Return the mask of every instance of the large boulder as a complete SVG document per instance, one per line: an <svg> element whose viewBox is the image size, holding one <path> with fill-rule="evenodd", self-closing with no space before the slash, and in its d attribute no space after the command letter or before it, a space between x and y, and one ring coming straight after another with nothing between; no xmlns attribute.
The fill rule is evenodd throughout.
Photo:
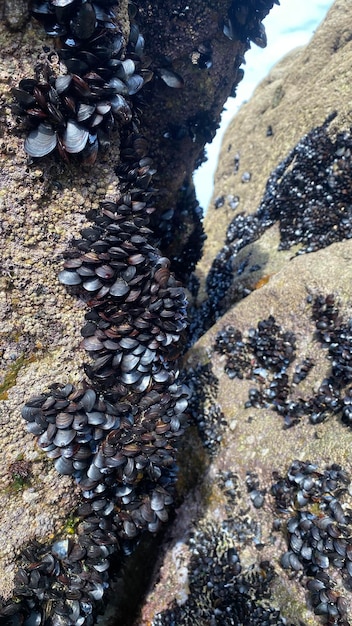
<svg viewBox="0 0 352 626"><path fill-rule="evenodd" d="M239 69L250 38L265 44L261 21L274 3L253 0L237 14L232 2L189 2L184 11L173 3L121 2L111 16L108 2L84 3L78 14L77 3L33 3L49 33L65 36L61 21L74 31L64 44L46 35L42 26L29 16L27 3L5 0L0 36L3 63L0 70L2 251L1 310L2 359L0 392L2 444L1 477L0 597L8 623L43 624L50 616L54 624L91 624L109 583L107 557L114 553L120 569L120 543L130 555L139 532L147 525L153 533L167 517L166 507L173 498L163 490L174 482L174 443L168 433L171 420L174 433L182 430L176 414L184 412L184 393L177 384L178 338L185 325L184 294L168 268L168 262L155 247L174 246L174 256L183 259L177 275L188 277L199 257L203 240L200 215L190 183L192 172L207 140L214 134L225 99L241 76ZM155 364L149 351L142 366L154 372L155 380L129 374L127 363L135 363L136 354L124 362L125 385L99 361L102 335L90 339L100 319L103 327L111 310L104 309L105 295L110 306L123 302L126 321L120 334L132 333L128 347L149 323L139 320L139 331L127 324L142 312L155 321L158 290L164 297L169 336L161 335L154 324ZM86 105L95 106L92 90L101 97L102 76L82 70L89 89L80 75L80 68L95 61L75 38L89 40L98 25L108 25L108 41L114 49L113 67L118 67L124 84L117 80L131 107L117 106L119 122L107 142L108 122L98 140L105 146L92 166L97 144L92 130L83 164L73 138L87 143L88 132L76 129L87 113ZM113 233L125 251L114 249L132 268L106 293L82 288L82 281L95 273L96 253L104 253L105 240ZM55 51L55 44L74 49L70 62L75 78L59 89L55 76L67 72ZM104 500L104 478L116 466L126 466L128 476L109 483L109 492L119 486L117 498ZM117 261L114 272L101 257L100 277L109 282L125 263ZM132 488L125 481L134 482L139 505L126 512ZM143 444L154 460L139 459L138 472L133 459ZM88 45L106 60L99 33ZM38 136L21 124L24 117L32 128L35 120L44 120ZM107 109L103 101L91 127L100 126ZM108 344L116 357L117 370L122 352L109 336ZM106 459L122 447L127 455L106 465ZM200 233L190 259L187 244L194 233ZM48 138L59 146L56 152L45 155ZM145 509L136 526L131 517L141 505ZM29 160L22 146L25 135L30 138ZM86 440L79 432L84 428L79 418L88 421ZM110 79L111 67L95 68ZM66 258L66 269L59 284L57 276ZM146 490L153 488L153 506L143 486L146 477ZM113 23L117 34L116 42L109 41ZM164 467L161 471L156 462L160 449ZM144 416L152 405L153 424ZM100 452L100 468L90 459ZM77 411L77 432L70 426ZM140 277L142 262L149 268L146 274ZM154 298L153 312L144 303ZM125 285L135 277L137 288ZM83 264L82 278L74 270ZM143 306L139 312L136 302L141 297ZM145 227L152 213L151 231ZM82 335L90 357L82 348ZM42 150L44 160L34 160ZM121 70L124 57L131 59ZM53 10L59 23L53 26ZM30 428L27 433L21 411ZM161 351L155 345L164 340ZM158 439L158 447L148 444Z"/></svg>
<svg viewBox="0 0 352 626"><path fill-rule="evenodd" d="M191 485L168 535L159 580L148 597L137 625L206 624L350 624L352 617L351 458L352 431L349 406L351 401L351 243L352 229L351 190L351 121L348 89L352 50L347 24L352 8L346 0L337 0L310 43L303 49L293 52L277 65L235 117L224 138L215 183L214 195L204 223L208 237L198 271L201 289L191 317L194 344L185 358L186 375L194 395L190 407L193 425L181 457L180 488L183 494L185 481Z"/></svg>

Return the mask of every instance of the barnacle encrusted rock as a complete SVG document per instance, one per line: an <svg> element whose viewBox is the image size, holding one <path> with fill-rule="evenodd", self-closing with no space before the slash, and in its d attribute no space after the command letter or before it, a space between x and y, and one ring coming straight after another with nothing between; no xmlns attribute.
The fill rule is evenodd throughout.
<svg viewBox="0 0 352 626"><path fill-rule="evenodd" d="M171 197L181 186L181 199L205 139L204 128L211 112L211 128L216 127L221 108L232 84L240 79L238 69L250 37L263 46L265 36L260 22L274 3L261 0L257 8L254 0L236 30L236 15L228 16L233 3L210 4L189 3L188 27L179 27L178 48L184 58L184 64L166 60L173 25L160 31L160 18L147 19L143 1L136 4L145 27L146 51L150 51L154 81L145 97L153 102L149 112L142 96L127 139L116 132L91 169L84 169L74 158L69 166L44 150L45 160L32 162L26 159L19 120L11 114L11 88L16 88L22 79L31 79L38 65L44 69L56 62L53 41L32 18L18 36L9 31L10 20L1 26L0 40L4 61L0 72L1 102L1 181L3 266L1 310L2 322L1 420L3 453L1 457L1 514L5 530L0 539L0 595L5 601L11 596L14 584L23 602L8 603L5 614L11 619L26 619L39 625L56 608L54 619L69 624L93 623L92 606L101 599L107 586L108 555L112 552L104 545L117 544L116 535L102 536L101 527L109 533L109 515L115 504L94 500L94 514L83 524L98 546L76 542L77 525L88 513L84 503L77 509L82 494L71 475L71 457L70 440L72 433L67 424L71 418L63 413L58 415L59 431L52 440L56 410L81 400L87 411L96 405L91 390L74 391L81 384L84 353L80 348L81 334L86 307L85 302L67 293L56 277L60 268L63 285L78 284L77 274L62 263L73 240L78 240L88 214L99 225L101 201L114 208L112 220L119 219L117 204L134 207L137 184L149 199L158 193L148 187L153 173L149 174L150 162L134 165L135 151L141 161L155 141L155 156L160 173L158 185L170 184L170 197L156 205L158 214L167 208ZM172 334L179 312L184 320L183 294L168 268L168 262L154 251L154 241L148 253L155 262L152 282L146 276L142 298L148 298L149 290L164 290L166 314L165 328ZM51 77L41 91L35 83L21 83L29 92L20 94L20 105L36 100L41 106L27 113L38 118L54 114L55 122L62 123L54 103L46 100ZM154 494L149 509L140 483L140 496L147 523L157 530L159 518L165 520L164 505L171 501L159 491ZM152 373L157 384L175 381L167 378L178 355L168 348L175 340L166 336L162 372L155 368ZM181 161L177 161L174 138L159 137L167 123L173 128L185 123L187 139ZM66 604L65 587L77 584L76 565L87 554L87 560L83 567L86 577L79 578L91 601L79 603L80 588L70 589L71 596ZM24 433L19 409L24 405L23 414L33 434L41 436L44 449L54 457L59 474L34 444L33 437ZM191 240L189 231L199 232L199 213L185 192L187 209L187 239ZM68 153L80 152L72 143L77 128L74 122L68 121L62 139ZM127 41L131 23L127 2L118 5L118 18ZM113 297L123 297L129 289L126 278L108 286ZM213 78L209 71L211 53L216 61L214 76L221 77L222 87L208 88ZM116 514L128 537L134 535L132 523L118 509ZM174 91L184 83L191 99L174 99ZM166 465L174 463L165 437L161 446ZM139 392L150 391L147 377L138 375ZM195 117L200 100L206 111L205 122ZM89 279L84 281L84 288L95 296L104 297L100 289L98 296ZM90 3L85 3L81 20L86 21L93 12ZM29 155L38 155L36 139L31 135ZM95 236L93 228L84 230L88 248ZM163 12L172 17L174 2L163 3ZM154 23L163 37L154 49ZM126 455L137 453L134 444L126 439ZM58 602L52 602L51 587L60 586ZM87 498L94 498L89 491L95 478L87 477ZM169 294L177 303L175 312L166 301ZM93 274L88 250L89 261L82 275ZM114 390L117 394L126 392L116 379ZM48 126L44 123L40 133L45 144ZM171 428L179 429L177 418L170 415ZM42 583L46 589L45 606L41 607ZM131 289L132 308L140 293ZM109 270L102 265L103 280L109 280ZM194 35L198 31L208 39L204 44ZM22 557L19 569L14 560L21 551ZM87 138L86 130L79 139L79 148ZM169 428L158 422L161 436ZM100 336L87 342L90 347L100 341ZM80 16L74 22L81 36ZM90 473L104 474L97 465ZM84 90L85 86L76 77L75 84ZM129 265L140 264L136 254ZM76 458L77 472L84 461ZM70 92L67 107L74 106ZM184 410L184 399L180 398L180 412ZM88 419L99 422L101 417L96 415ZM183 249L178 258L188 259ZM121 176L118 168L122 163L125 168ZM149 142L141 136L144 128ZM126 385L138 382L127 378ZM190 266L199 257L194 254ZM195 70L198 80L191 80ZM136 472L137 484L142 477ZM184 20L180 13L174 19ZM209 31L207 17L213 27Z"/></svg>

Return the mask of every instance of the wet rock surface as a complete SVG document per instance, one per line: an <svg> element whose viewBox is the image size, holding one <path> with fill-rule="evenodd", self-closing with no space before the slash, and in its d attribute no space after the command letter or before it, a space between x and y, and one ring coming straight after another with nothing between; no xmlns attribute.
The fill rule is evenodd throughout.
<svg viewBox="0 0 352 626"><path fill-rule="evenodd" d="M2 336L1 426L2 430L1 512L6 532L1 536L1 619L5 624L35 626L49 622L59 626L93 624L112 583L109 567L113 561L117 580L145 529L154 534L167 519L174 492L176 436L180 435L188 394L180 376L178 362L185 336L185 298L178 277L187 283L199 258L204 238L200 221L201 213L189 180L205 140L214 134L225 97L242 76L239 68L250 39L263 46L266 35L261 22L273 4L270 0L252 1L245 8L233 3L190 3L185 16L170 2L151 9L148 3L122 3L114 11L112 1L69 2L49 1L29 7L41 24L28 15L27 4L5 2L1 38L5 61L1 70L1 151L3 223ZM211 394L210 408L215 430L222 417ZM115 613L125 626L129 618L120 606ZM204 424L204 441L211 441L212 431ZM166 21L171 27L163 31L158 27ZM169 51L177 42L177 53Z"/></svg>
<svg viewBox="0 0 352 626"><path fill-rule="evenodd" d="M352 623L351 566L351 507L350 353L351 298L350 137L350 118L347 76L352 50L343 19L352 12L348 2L337 1L307 47L288 56L271 73L236 117L224 139L212 202L205 219L206 241L204 254L196 272L201 286L191 319L191 340L196 341L183 361L194 391L190 434L185 453L202 442L206 453L199 479L177 510L177 517L165 541L163 563L136 624L295 624L348 624ZM195 454L198 471L200 456Z"/></svg>
<svg viewBox="0 0 352 626"><path fill-rule="evenodd" d="M313 306L323 307L322 318L326 311L326 296L322 297L320 289L323 283L329 303L332 292L340 303L340 321L348 324L351 313L348 264L351 257L351 243L336 243L312 255L298 256L268 283L237 304L197 343L193 357L191 349L186 365L194 370L201 359L217 381L216 401L223 419L211 441L219 448L215 457L213 452L203 479L191 498L195 502L189 512L190 500L186 499L178 512L181 521L171 532L160 584L149 597L141 623L146 623L156 612L158 623L190 623L189 612L191 605L199 619L221 619L231 624L223 605L223 614L215 611L221 603L210 601L198 590L198 615L191 595L184 605L180 599L192 583L192 545L184 529L197 534L199 525L218 522L211 535L215 543L221 535L221 525L225 523L236 547L244 576L263 561L274 567L276 575L270 579L270 610L279 612L272 623L321 623L319 614L327 619L327 606L332 601L331 614L337 611L337 601L343 610L335 615L336 623L349 623L351 599L347 556L338 557L334 546L327 543L326 527L311 537L303 519L315 526L322 518L347 548L350 538L350 459L351 431L343 420L349 386L346 378L337 395L340 399L337 407L335 391L342 381L339 374L335 380L332 370L338 360L330 356L328 343L322 343ZM176 585L177 604L165 609L165 599L159 609L158 601L163 589ZM331 599L312 597L309 592L317 593L311 581L320 579L323 574L321 590L332 590ZM250 601L257 588L246 590L248 624L257 624L254 608L249 611ZM175 558L175 550L183 555L184 583L179 583L179 562ZM233 571L230 584L236 594L238 580ZM338 508L339 523L330 507L331 503ZM243 523L250 527L248 533L240 533ZM259 598L256 610L264 610ZM201 539L196 549L201 552L203 544ZM172 622L172 610L179 618ZM299 553L305 543L307 552ZM314 407L313 414L309 408L310 401ZM292 541L291 532L299 538ZM296 532L301 522L301 534Z"/></svg>

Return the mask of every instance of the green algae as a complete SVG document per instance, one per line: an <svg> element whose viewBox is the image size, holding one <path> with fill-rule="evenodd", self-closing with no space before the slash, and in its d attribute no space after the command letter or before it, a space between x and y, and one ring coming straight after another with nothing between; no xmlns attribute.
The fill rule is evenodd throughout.
<svg viewBox="0 0 352 626"><path fill-rule="evenodd" d="M33 355L27 356L23 354L17 358L15 362L10 366L5 376L3 381L0 385L0 400L8 400L8 392L16 383L18 374L22 368L36 360L36 357Z"/></svg>

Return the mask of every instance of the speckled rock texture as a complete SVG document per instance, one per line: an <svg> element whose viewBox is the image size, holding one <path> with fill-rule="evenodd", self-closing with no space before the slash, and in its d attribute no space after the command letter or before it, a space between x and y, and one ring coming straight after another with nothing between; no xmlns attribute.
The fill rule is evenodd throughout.
<svg viewBox="0 0 352 626"><path fill-rule="evenodd" d="M351 134L350 88L352 48L349 26L352 8L347 0L337 0L307 47L295 51L277 65L235 117L224 138L215 181L214 195L204 222L208 239L197 271L201 284L197 306L192 310L193 338L200 337L185 357L185 367L195 400L190 407L192 428L181 455L180 490L184 496L166 540L161 566L136 626L264 624L310 625L352 623L351 567L347 556L352 535L351 456L352 433L349 419L350 379L349 369L352 308L351 285Z"/></svg>
<svg viewBox="0 0 352 626"><path fill-rule="evenodd" d="M302 137L314 127L320 125L332 111L338 111L338 116L334 123L335 129L349 129L352 122L350 106L350 70L352 50L349 26L351 6L347 0L340 0L333 5L325 22L318 28L311 41L305 48L296 50L279 62L256 90L250 102L244 104L231 123L224 138L215 179L214 193L204 221L205 229L208 236L199 269L202 276L206 276L214 258L224 242L227 227L235 214L243 211L247 214L255 211L260 204L269 175ZM216 199L224 197L224 204L215 210ZM240 200L234 211L230 204L234 197ZM250 174L250 180L246 177L246 173Z"/></svg>
<svg viewBox="0 0 352 626"><path fill-rule="evenodd" d="M159 583L149 596L138 624L173 624L167 609L174 599L181 605L176 624L191 624L187 603L192 569L189 565L190 557L189 536L205 524L221 525L226 520L234 520L233 536L243 569L258 567L261 561L270 561L277 574L272 583L270 604L281 611L288 624L321 624L320 618L314 616L304 583L300 577L301 571L285 570L280 566L280 559L287 550L285 524L279 532L276 520L287 520L288 514L294 515L300 508L297 502L289 505L287 511L277 509L271 489L276 476L285 474L293 460L310 461L322 469L333 463L339 464L352 476L351 458L352 430L341 423L341 418L330 412L326 421L315 425L309 422L307 413L292 427L284 429L284 418L270 407L246 406L251 388L264 389L268 384L268 379L252 378L231 378L225 373L226 357L215 350L216 338L221 331L233 326L245 335L260 322L272 315L284 331L294 333L296 340L295 357L287 370L291 387L290 400L307 397L315 393L332 368L326 349L317 341L315 324L312 319L312 306L306 299L322 293L334 293L341 304L343 320L351 319L350 269L352 242L342 242L311 255L297 257L266 284L236 305L195 345L186 359L186 366L196 372L200 366L208 367L217 381L216 393L210 404L219 406L223 417L213 426L212 439L221 439L216 451L207 461L202 459L204 475L177 512L177 520L170 532ZM298 364L308 356L315 363L305 381L292 386L292 377ZM331 567L329 571L336 582L336 589L348 599L348 618L351 619L351 591L338 569ZM248 486L253 475L257 483L255 489L264 496L260 508L256 508ZM351 491L349 487L343 498L344 510L349 511L352 505ZM208 605L203 621L210 624L216 606ZM202 606L204 598L199 590L193 602ZM209 581L217 564L215 558L209 566ZM203 543L198 539L197 550L202 551ZM257 624L252 614L247 624ZM208 404L204 413L208 418L211 412ZM214 542L219 530L213 529ZM196 453L197 467L201 458ZM232 624L223 616L224 624ZM200 619L195 611L192 617ZM241 526L247 526L246 534ZM187 452L193 445L189 442Z"/></svg>
<svg viewBox="0 0 352 626"><path fill-rule="evenodd" d="M54 536L74 533L71 517L79 499L74 480L67 476L60 476L36 446L32 435L27 434L20 413L21 406L31 396L42 393L53 382L78 384L82 378L82 364L87 359L80 345L86 304L68 294L57 278L65 253L86 222L86 211L97 209L101 200L116 200L120 195L118 177L114 168L119 164L119 136L116 130L108 151L100 155L94 167L87 168L74 163L67 167L56 155L34 163L29 162L23 150L23 135L18 130L16 118L11 111L11 88L17 86L22 77L32 77L35 63L44 59L53 49L53 40L46 36L41 26L28 17L27 4L6 0L1 8L3 19L0 32L2 62L0 72L1 262L2 269L0 310L1 364L0 400L1 454L0 463L0 510L3 531L0 538L0 596L5 600L11 595L16 567L15 558L28 543L53 541ZM169 65L183 77L184 89L173 90L159 80L147 86L145 102L140 101L141 129L149 140L159 173L156 182L162 191L159 212L178 203L169 200L191 175L205 141L214 133L224 101L236 79L241 57L246 48L246 41L226 39L220 26L230 2L188 2L186 16L180 15L173 2L163 2L157 7L141 1L138 5L147 53L151 56L156 69ZM205 37L213 52L213 68L202 70L194 62L199 54L197 48ZM129 21L126 2L120 2L117 11L117 19L123 33L128 37ZM186 128L176 140L171 134L182 125Z"/></svg>
<svg viewBox="0 0 352 626"><path fill-rule="evenodd" d="M118 160L118 142L92 171L79 171L75 168L68 169L51 157L45 162L29 166L23 148L23 138L16 135L16 124L9 107L11 100L10 87L17 85L21 76L32 76L33 60L43 53L43 45L52 46L52 41L43 36L40 26L31 21L20 35L11 34L3 25L1 35L3 61L1 68L1 220L1 382L0 402L2 439L1 470L1 514L7 532L2 533L0 592L5 598L12 589L15 566L14 557L28 541L44 539L54 535L65 523L73 508L77 497L74 481L67 477L60 476L34 445L33 437L26 433L20 413L21 406L29 395L38 394L55 381L76 382L82 378L80 368L85 356L79 348L81 340L80 330L84 316L84 305L67 294L57 280L58 268L73 237L78 236L84 222L85 212L90 208L97 208L100 200L108 194L115 196L118 180L113 170L107 166L109 159ZM30 463L29 476L18 486L17 473L11 466L19 460Z"/></svg>

